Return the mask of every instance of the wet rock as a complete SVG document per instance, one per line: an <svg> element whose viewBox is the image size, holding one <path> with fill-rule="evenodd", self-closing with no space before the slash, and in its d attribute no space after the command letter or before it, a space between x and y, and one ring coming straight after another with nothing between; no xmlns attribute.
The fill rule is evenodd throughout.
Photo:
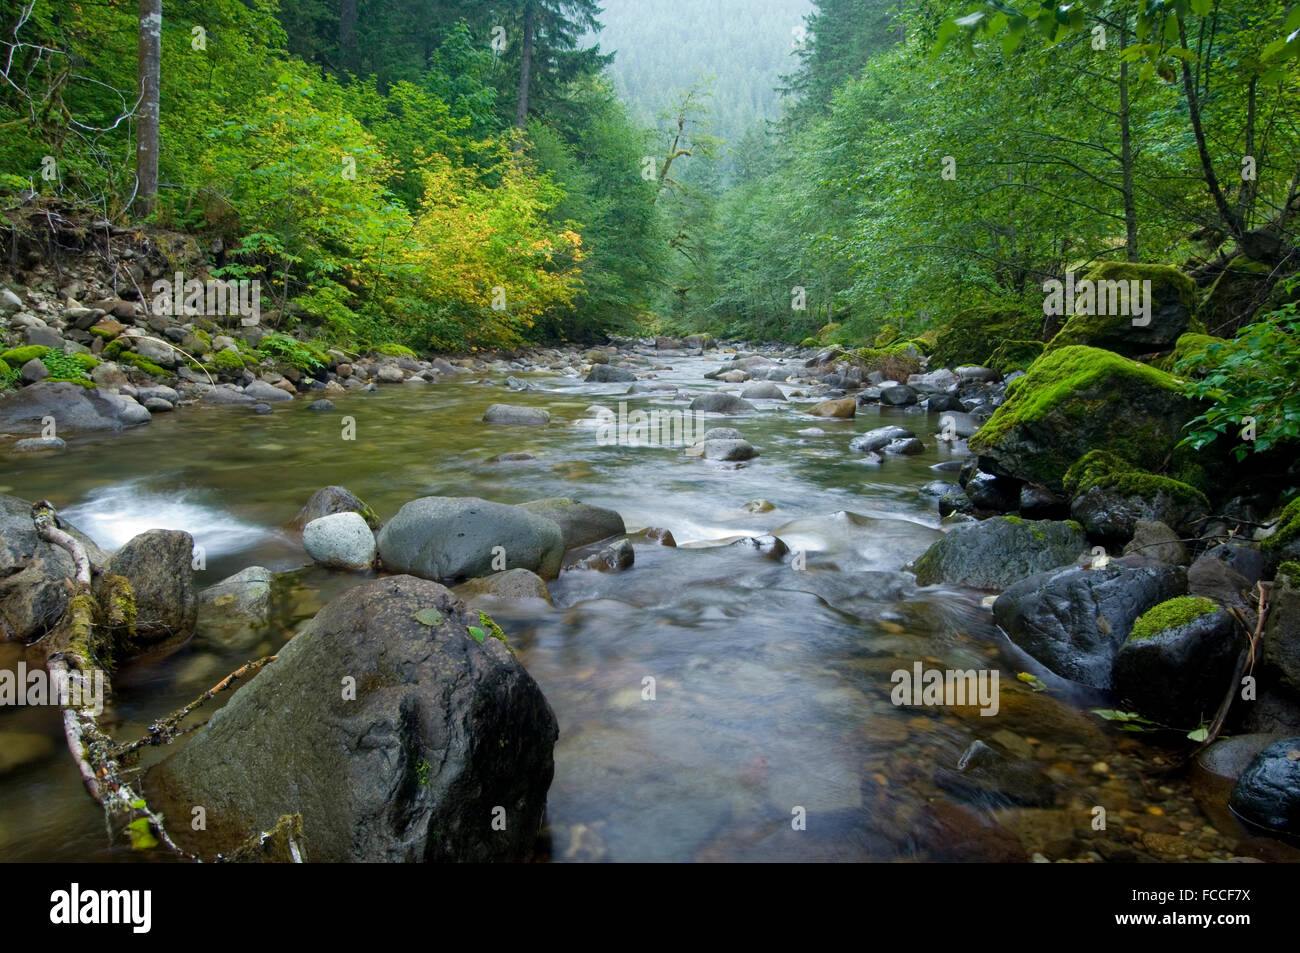
<svg viewBox="0 0 1300 953"><path fill-rule="evenodd" d="M198 604L193 565L194 539L188 532L154 529L135 536L111 557L107 566L110 572L126 577L134 594L136 613L133 641L144 644L183 640L194 633Z"/></svg>
<svg viewBox="0 0 1300 953"><path fill-rule="evenodd" d="M1231 794L1229 805L1233 812L1250 826L1271 834L1285 836L1293 840L1300 839L1300 737L1291 737L1273 743L1263 750L1242 774Z"/></svg>
<svg viewBox="0 0 1300 953"><path fill-rule="evenodd" d="M1169 526L1183 527L1204 513L1203 506L1162 492L1149 494L1127 493L1118 487L1094 486L1074 498L1071 503L1071 516L1082 523L1091 537L1116 541L1132 538L1138 521L1163 523Z"/></svg>
<svg viewBox="0 0 1300 953"><path fill-rule="evenodd" d="M513 606L532 600L540 600L549 605L552 601L545 581L527 569L517 568L470 580L455 587L452 591L469 605L479 608L490 609L502 603Z"/></svg>
<svg viewBox="0 0 1300 953"><path fill-rule="evenodd" d="M898 384L893 386L882 388L880 398L882 404L890 406L907 406L917 403L918 397L916 391L906 385Z"/></svg>
<svg viewBox="0 0 1300 953"><path fill-rule="evenodd" d="M375 378L379 383L392 384L397 384L405 382L407 375L403 369L394 364L384 364L379 367L375 374Z"/></svg>
<svg viewBox="0 0 1300 953"><path fill-rule="evenodd" d="M1006 513L1016 510L1019 505L1019 495L1020 485L1018 481L998 477L988 473L980 472L972 476L965 485L965 493L971 500L976 509L999 513Z"/></svg>
<svg viewBox="0 0 1300 953"><path fill-rule="evenodd" d="M1263 678L1271 689L1285 694L1292 703L1300 703L1300 583L1284 576L1278 579L1271 592L1270 605L1265 627L1261 657Z"/></svg>
<svg viewBox="0 0 1300 953"><path fill-rule="evenodd" d="M164 399L157 397L150 397L144 401L144 406L152 414L172 412L175 406L170 402Z"/></svg>
<svg viewBox="0 0 1300 953"><path fill-rule="evenodd" d="M1175 532L1166 525L1157 521L1140 520L1135 523L1133 539L1126 545L1123 551L1125 555L1136 554L1172 565L1184 565L1189 561L1186 547ZM1189 592L1192 585L1191 575L1189 572Z"/></svg>
<svg viewBox="0 0 1300 953"><path fill-rule="evenodd" d="M585 380L588 383L600 383L631 382L636 380L636 376L632 371L621 368L613 367L605 363L599 363L594 365Z"/></svg>
<svg viewBox="0 0 1300 953"><path fill-rule="evenodd" d="M251 383L244 388L244 395L260 402L280 402L292 400L292 394L265 382L259 380Z"/></svg>
<svg viewBox="0 0 1300 953"><path fill-rule="evenodd" d="M855 452L864 453L882 450L893 441L914 438L916 433L908 429L900 426L890 425L865 432L853 438L849 444L849 449Z"/></svg>
<svg viewBox="0 0 1300 953"><path fill-rule="evenodd" d="M983 808L996 808L1010 805L1025 806L1051 805L1055 797L1055 786L1039 767L1020 754L1009 757L982 741L976 740L969 745L957 762L955 769L941 768L936 770L934 780L939 787L967 803Z"/></svg>
<svg viewBox="0 0 1300 953"><path fill-rule="evenodd" d="M901 438L890 442L883 449L884 454L899 455L913 455L925 452L925 444L917 438Z"/></svg>
<svg viewBox="0 0 1300 953"><path fill-rule="evenodd" d="M32 433L44 430L43 418L53 416L58 432L73 431L121 430L150 422L150 413L135 400L98 388L88 388L66 382L43 381L24 388L13 395L0 399L0 431L15 433Z"/></svg>
<svg viewBox="0 0 1300 953"><path fill-rule="evenodd" d="M248 651L264 639L272 619L274 573L263 567L253 565L200 592L198 616L196 627L196 642L202 645L232 651Z"/></svg>
<svg viewBox="0 0 1300 953"><path fill-rule="evenodd" d="M1017 645L1058 675L1103 690L1111 689L1113 660L1140 615L1157 604L1183 594L1186 584L1185 571L1179 567L1157 566L1130 567L1113 560L1103 569L1087 569L1074 566L1036 574L1009 586L993 603L994 620Z"/></svg>
<svg viewBox="0 0 1300 953"><path fill-rule="evenodd" d="M939 419L939 433L949 440L956 438L966 439L970 437L980 429L981 421L973 415L958 410L944 412Z"/></svg>
<svg viewBox="0 0 1300 953"><path fill-rule="evenodd" d="M221 384L204 391L200 399L204 403L223 405L235 404L252 405L258 403L253 397L246 394L240 389L230 384Z"/></svg>
<svg viewBox="0 0 1300 953"><path fill-rule="evenodd" d="M618 572L631 568L635 560L634 548L629 540L624 538L603 548L597 553L581 561L580 565L586 568L598 570L604 572Z"/></svg>
<svg viewBox="0 0 1300 953"><path fill-rule="evenodd" d="M303 527L303 544L309 556L316 562L327 567L355 571L365 571L373 566L376 558L376 546L373 533L363 517L356 512L343 512L324 516L309 522Z"/></svg>
<svg viewBox="0 0 1300 953"><path fill-rule="evenodd" d="M698 442L701 443L712 440L743 440L744 436L740 431L734 428L722 427L712 428L705 431Z"/></svg>
<svg viewBox="0 0 1300 953"><path fill-rule="evenodd" d="M50 373L43 361L38 358L33 358L22 365L20 373L20 380L25 384L34 384L49 377Z"/></svg>
<svg viewBox="0 0 1300 953"><path fill-rule="evenodd" d="M931 394L925 401L926 410L933 413L962 412L964 408L961 402L954 396L946 394Z"/></svg>
<svg viewBox="0 0 1300 953"><path fill-rule="evenodd" d="M753 412L756 408L747 401L734 395L717 392L713 392L696 397L689 406L689 410L696 411L731 415Z"/></svg>
<svg viewBox="0 0 1300 953"><path fill-rule="evenodd" d="M1144 716L1162 724L1190 729L1212 719L1232 676L1241 645L1231 615L1220 609L1144 637L1129 636L1116 655L1112 675L1115 690Z"/></svg>
<svg viewBox="0 0 1300 953"><path fill-rule="evenodd" d="M742 507L746 512L755 513L760 513L771 512L777 508L770 501L759 499L746 502Z"/></svg>
<svg viewBox="0 0 1300 953"><path fill-rule="evenodd" d="M927 373L910 375L907 379L906 384L915 390L926 394L954 394L960 383L960 378L952 371L948 369L939 369Z"/></svg>
<svg viewBox="0 0 1300 953"><path fill-rule="evenodd" d="M520 504L519 508L553 521L560 527L565 550L585 545L625 533L626 527L620 514L613 510L589 504L570 498L548 498Z"/></svg>
<svg viewBox="0 0 1300 953"><path fill-rule="evenodd" d="M1220 831L1236 830L1237 824L1227 806L1232 790L1240 777L1262 751L1270 745L1285 738L1286 734L1270 733L1250 733L1219 739L1198 754L1190 772L1190 782L1197 804Z"/></svg>
<svg viewBox="0 0 1300 953"><path fill-rule="evenodd" d="M550 420L550 414L543 409L502 404L491 404L483 416L482 422L492 424L527 426L546 426Z"/></svg>
<svg viewBox="0 0 1300 953"><path fill-rule="evenodd" d="M987 589L1002 589L1031 574L1073 563L1087 548L1084 536L1076 524L1044 521L1027 522L1014 518L995 518L980 522L956 527L934 544L909 568L915 573L919 585L954 584Z"/></svg>
<svg viewBox="0 0 1300 953"><path fill-rule="evenodd" d="M1069 513L1069 502L1067 498L1043 487L1026 484L1021 487L1018 504L1019 513L1023 518L1033 520L1058 520L1066 518Z"/></svg>
<svg viewBox="0 0 1300 953"><path fill-rule="evenodd" d="M923 486L918 492L923 496L939 498L945 496L950 493L960 493L961 489L957 484L939 480L933 480Z"/></svg>
<svg viewBox="0 0 1300 953"><path fill-rule="evenodd" d="M758 452L748 441L741 439L710 439L696 445L702 448L702 455L704 459L718 461L745 461L759 456Z"/></svg>
<svg viewBox="0 0 1300 953"><path fill-rule="evenodd" d="M308 409L313 411L322 412L330 411L335 409L334 403L327 399L319 399L309 404Z"/></svg>
<svg viewBox="0 0 1300 953"><path fill-rule="evenodd" d="M1225 561L1212 556L1207 553L1198 558L1188 571L1188 594L1210 598L1223 605L1244 609L1254 609L1256 601L1250 594L1254 584Z"/></svg>
<svg viewBox="0 0 1300 953"><path fill-rule="evenodd" d="M554 521L522 508L473 498L427 497L406 503L378 534L378 549L386 569L432 579L466 579L487 576L499 568L493 564L504 551L505 568L526 568L549 580L558 575L565 546L561 527Z"/></svg>
<svg viewBox="0 0 1300 953"><path fill-rule="evenodd" d="M910 834L920 848L928 853L934 860L963 862L1018 863L1027 861L1028 855L1017 837L985 814L958 805L936 800L924 805L918 813Z"/></svg>
<svg viewBox="0 0 1300 953"><path fill-rule="evenodd" d="M790 552L789 546L779 537L769 534L743 538L730 545L736 548L754 550L768 559L779 560Z"/></svg>
<svg viewBox="0 0 1300 953"><path fill-rule="evenodd" d="M351 512L360 514L371 530L379 530L380 521L372 509L360 499L344 487L331 485L324 487L313 494L305 505L288 525L294 528L301 528L314 520L333 514Z"/></svg>
<svg viewBox="0 0 1300 953"><path fill-rule="evenodd" d="M179 752L155 768L145 783L148 797L171 816L187 816L190 804L207 808L208 832L177 832L206 857L272 826L286 813L300 813L305 852L315 862L474 861L523 861L531 858L542 824L558 732L555 717L541 691L503 642L483 632L479 614L436 583L403 576L366 582L332 601L280 651L277 659L237 692Z"/></svg>

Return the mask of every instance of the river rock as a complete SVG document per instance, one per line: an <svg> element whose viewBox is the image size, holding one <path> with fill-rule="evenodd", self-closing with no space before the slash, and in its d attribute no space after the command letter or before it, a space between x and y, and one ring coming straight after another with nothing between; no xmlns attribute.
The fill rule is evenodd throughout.
<svg viewBox="0 0 1300 953"><path fill-rule="evenodd" d="M22 365L20 372L20 380L25 384L33 384L50 377L50 372L44 363L40 358L33 358Z"/></svg>
<svg viewBox="0 0 1300 953"><path fill-rule="evenodd" d="M258 380L247 385L244 389L245 396L264 402L279 402L293 400L293 395L284 390L264 381Z"/></svg>
<svg viewBox="0 0 1300 953"><path fill-rule="evenodd" d="M482 422L492 424L527 426L538 426L543 427L550 423L550 412L537 408L500 404L491 404L483 416Z"/></svg>
<svg viewBox="0 0 1300 953"><path fill-rule="evenodd" d="M498 569L493 562L504 549L505 568L526 568L549 580L558 575L565 546L562 530L555 521L518 507L473 498L427 497L406 503L378 534L378 549L386 569L432 579L465 579L486 576Z"/></svg>
<svg viewBox="0 0 1300 953"><path fill-rule="evenodd" d="M592 368L585 380L588 383L601 383L632 382L636 380L636 375L631 371L623 368L613 367L606 363L596 363Z"/></svg>
<svg viewBox="0 0 1300 953"><path fill-rule="evenodd" d="M635 560L634 548L630 540L624 538L604 547L598 552L581 561L581 565L586 568L598 570L604 572L618 572L631 568Z"/></svg>
<svg viewBox="0 0 1300 953"><path fill-rule="evenodd" d="M915 390L905 384L895 384L897 385L881 388L880 401L883 405L895 406L909 406L918 402L918 396Z"/></svg>
<svg viewBox="0 0 1300 953"><path fill-rule="evenodd" d="M1270 606L1264 633L1261 657L1263 675L1272 690L1283 692L1294 703L1300 703L1300 581L1280 574L1270 594Z"/></svg>
<svg viewBox="0 0 1300 953"><path fill-rule="evenodd" d="M710 413L716 413L728 415L741 414L755 411L755 407L747 401L737 396L716 391L696 397L689 406L689 410Z"/></svg>
<svg viewBox="0 0 1300 953"><path fill-rule="evenodd" d="M625 533L626 527L620 514L613 510L589 504L570 498L547 498L521 504L519 508L541 517L554 521L561 530L564 548L568 550Z"/></svg>
<svg viewBox="0 0 1300 953"><path fill-rule="evenodd" d="M777 384L764 381L749 384L741 390L741 397L745 399L766 399L783 401L786 399L783 390Z"/></svg>
<svg viewBox="0 0 1300 953"><path fill-rule="evenodd" d="M31 503L0 493L0 641L31 642L44 634L60 620L65 612L70 591L67 582L75 573L72 559L60 548L51 546L38 537L32 519ZM83 544L93 565L103 565L109 558L90 539L60 518L60 526Z"/></svg>
<svg viewBox="0 0 1300 953"><path fill-rule="evenodd" d="M964 490L976 509L1000 513L1012 512L1018 508L1020 485L1018 481L980 472L970 477L967 481Z"/></svg>
<svg viewBox="0 0 1300 953"><path fill-rule="evenodd" d="M890 425L868 431L853 438L849 444L849 449L854 452L865 453L881 450L895 440L914 438L916 433L904 427L894 425Z"/></svg>
<svg viewBox="0 0 1300 953"><path fill-rule="evenodd" d="M1028 522L1014 518L994 518L985 521L957 526L932 545L911 567L920 585L942 583L1001 590L1028 575L1071 564L1086 550L1086 539L1077 524L1044 521Z"/></svg>
<svg viewBox="0 0 1300 953"><path fill-rule="evenodd" d="M1185 571L1179 567L1159 566L1132 567L1113 559L1105 568L1090 569L1074 566L1036 574L1009 586L993 603L994 620L1017 645L1058 675L1103 690L1111 689L1114 658L1140 615L1157 604L1183 594L1186 584Z"/></svg>
<svg viewBox="0 0 1300 953"><path fill-rule="evenodd" d="M371 508L360 499L344 487L330 485L316 491L290 523L291 527L300 529L312 521L333 514L351 512L360 514L371 530L380 529L380 521Z"/></svg>
<svg viewBox="0 0 1300 953"><path fill-rule="evenodd" d="M200 592L196 634L196 641L203 645L229 651L248 651L264 639L272 620L274 573L263 567L253 565Z"/></svg>
<svg viewBox="0 0 1300 953"><path fill-rule="evenodd" d="M1130 634L1116 655L1112 675L1115 691L1141 714L1162 724L1191 729L1212 719L1232 675L1241 645L1231 616L1220 608L1143 637Z"/></svg>
<svg viewBox="0 0 1300 953"><path fill-rule="evenodd" d="M17 453L49 451L66 449L67 445L65 441L58 437L33 437L21 439L15 442L12 449Z"/></svg>
<svg viewBox="0 0 1300 953"><path fill-rule="evenodd" d="M150 419L149 411L132 399L98 388L88 388L67 382L42 381L24 388L13 395L0 399L0 430L16 433L42 432L44 417L53 417L58 431L81 431L120 430L148 423Z"/></svg>
<svg viewBox="0 0 1300 953"><path fill-rule="evenodd" d="M857 404L855 399L851 397L845 397L822 402L805 411L808 415L827 418L851 418L855 416Z"/></svg>
<svg viewBox="0 0 1300 953"><path fill-rule="evenodd" d="M258 402L252 396L245 394L243 390L230 384L221 384L204 391L200 399L203 403L222 405L238 404L243 405L253 405Z"/></svg>
<svg viewBox="0 0 1300 953"><path fill-rule="evenodd" d="M502 603L514 606L530 600L539 600L549 605L553 604L545 581L527 569L517 568L470 580L455 587L452 592L471 606L488 609Z"/></svg>
<svg viewBox="0 0 1300 953"><path fill-rule="evenodd" d="M1187 332L1198 295L1196 284L1191 278L1172 266L1121 262L1108 262L1099 265L1087 274L1083 280L1097 282L1118 292L1122 286L1127 293L1131 281L1149 282L1151 311L1144 323L1135 323L1136 312L1131 301L1128 309L1108 308L1109 313L1074 314L1048 345L1048 351L1068 345L1088 345L1133 357L1172 349L1181 335Z"/></svg>
<svg viewBox="0 0 1300 953"><path fill-rule="evenodd" d="M521 861L530 860L542 826L558 731L555 717L540 689L503 642L489 635L480 642L467 627L483 628L479 615L437 583L400 575L368 582L331 601L253 680L239 690L179 752L153 770L146 783L149 800L174 817L188 817L190 805L205 805L209 831L193 835L183 823L176 833L210 858L214 844L228 847L273 826L283 814L300 813L305 853L316 862Z"/></svg>
<svg viewBox="0 0 1300 953"><path fill-rule="evenodd" d="M745 461L756 457L760 454L748 441L741 439L711 439L703 441L696 446L701 448L701 454L704 459L718 461Z"/></svg>
<svg viewBox="0 0 1300 953"><path fill-rule="evenodd" d="M1300 837L1300 737L1291 737L1273 743L1264 749L1242 774L1230 797L1229 805L1233 812L1249 824L1273 834L1285 835L1293 839Z"/></svg>
<svg viewBox="0 0 1300 953"><path fill-rule="evenodd" d="M134 594L136 608L135 641L142 644L184 640L194 632L198 606L193 564L194 539L189 533L174 530L154 529L135 536L111 557L108 564L109 571L127 578Z"/></svg>
<svg viewBox="0 0 1300 953"><path fill-rule="evenodd" d="M306 524L303 529L303 544L309 556L318 563L327 567L355 571L365 571L373 566L376 556L376 547L373 533L364 518L356 512L343 512L321 517Z"/></svg>
<svg viewBox="0 0 1300 953"><path fill-rule="evenodd" d="M882 449L884 453L892 455L915 455L925 452L925 445L920 439L914 438L902 438L891 441Z"/></svg>

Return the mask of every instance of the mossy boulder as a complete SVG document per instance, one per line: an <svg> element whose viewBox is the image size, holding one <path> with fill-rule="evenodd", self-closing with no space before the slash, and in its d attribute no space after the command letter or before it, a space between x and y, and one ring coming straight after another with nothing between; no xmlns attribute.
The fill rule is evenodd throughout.
<svg viewBox="0 0 1300 953"><path fill-rule="evenodd" d="M1158 604L1139 617L1116 656L1112 673L1114 688L1128 705L1155 722L1189 731L1212 718L1232 675L1240 646L1232 616L1209 598L1182 596Z"/></svg>
<svg viewBox="0 0 1300 953"><path fill-rule="evenodd" d="M985 365L996 370L1004 375L1018 370L1027 370L1044 352L1045 346L1043 342L1035 340L1005 340L988 357Z"/></svg>
<svg viewBox="0 0 1300 953"><path fill-rule="evenodd" d="M1180 336L1169 354L1152 362L1153 366L1170 373L1175 373L1180 363L1186 360L1201 356L1213 344L1222 343L1223 339L1201 333L1190 332Z"/></svg>
<svg viewBox="0 0 1300 953"><path fill-rule="evenodd" d="M1014 516L958 525L936 542L908 568L915 573L919 585L945 583L987 589L1001 589L1027 576L1074 563L1087 549L1082 527L1073 522L1025 521Z"/></svg>
<svg viewBox="0 0 1300 953"><path fill-rule="evenodd" d="M1072 496L1071 515L1085 527L1091 537L1111 541L1125 541L1132 538L1137 521L1160 522L1175 528L1188 528L1193 521L1209 512L1209 502L1201 491L1186 483L1138 469L1114 454L1101 450L1094 450L1084 455L1068 471L1064 480L1065 489Z"/></svg>
<svg viewBox="0 0 1300 953"><path fill-rule="evenodd" d="M1272 534L1263 540L1261 548L1274 563L1300 560L1300 496L1288 504L1282 511Z"/></svg>
<svg viewBox="0 0 1300 953"><path fill-rule="evenodd" d="M1085 281L1096 291L1092 303L1073 315L1047 346L1048 352L1077 344L1105 349L1131 357L1171 349L1183 333L1204 330L1194 319L1197 297L1194 281L1172 266L1108 262L1092 270L1082 279L1075 293L1078 302ZM1139 316L1131 292L1135 287L1144 298L1150 288L1149 312Z"/></svg>
<svg viewBox="0 0 1300 953"><path fill-rule="evenodd" d="M1034 340L1041 334L1042 316L1019 311L986 307L976 307L961 312L937 334L930 356L930 367L952 367L963 365L987 366L989 356L1006 340Z"/></svg>
<svg viewBox="0 0 1300 953"><path fill-rule="evenodd" d="M1074 345L1046 353L1030 367L1026 375L1008 385L1006 401L970 440L969 449L981 456L981 469L1061 490L1067 470L1082 456L1093 449L1104 449L1130 463L1163 459L1171 454L1184 426L1195 414L1195 403L1184 395L1179 382L1168 374L1104 350Z"/></svg>

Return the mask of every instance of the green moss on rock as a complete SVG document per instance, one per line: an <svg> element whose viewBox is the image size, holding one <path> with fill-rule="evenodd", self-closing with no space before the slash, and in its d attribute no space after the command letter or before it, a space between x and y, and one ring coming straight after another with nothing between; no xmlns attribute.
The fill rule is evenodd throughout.
<svg viewBox="0 0 1300 953"><path fill-rule="evenodd" d="M964 365L985 366L990 356L1002 342L1010 340L1033 340L1041 333L1042 315L1028 314L1022 311L977 306L962 312L937 334L936 343L931 355L931 367L954 367Z"/></svg>
<svg viewBox="0 0 1300 953"><path fill-rule="evenodd" d="M123 351L115 356L115 360L120 364L126 364L152 376L159 377L170 376L168 371L140 354L130 351Z"/></svg>
<svg viewBox="0 0 1300 953"><path fill-rule="evenodd" d="M1291 561L1287 561L1280 564L1276 576L1276 581L1285 581L1292 589L1300 589L1300 562Z"/></svg>
<svg viewBox="0 0 1300 953"><path fill-rule="evenodd" d="M1074 314L1047 346L1048 352L1076 344L1108 349L1131 356L1166 348L1185 332L1205 330L1194 318L1197 302L1196 282L1176 268L1167 265L1106 262L1093 269L1080 280L1096 283L1114 282L1123 287L1126 296L1131 281L1150 282L1151 312L1147 326L1134 326L1131 304L1123 313L1095 314Z"/></svg>
<svg viewBox="0 0 1300 953"><path fill-rule="evenodd" d="M1208 510L1208 501L1202 492L1191 485L1163 476L1149 473L1132 466L1124 460L1107 451L1095 450L1084 455L1068 470L1064 480L1064 488L1073 495L1082 494L1093 488L1109 489L1124 495L1153 499L1162 494L1178 502Z"/></svg>
<svg viewBox="0 0 1300 953"><path fill-rule="evenodd" d="M1219 605L1210 599L1203 597L1182 596L1161 603L1150 609L1136 620L1128 638L1133 641L1152 637L1162 632L1184 626L1201 616L1221 611Z"/></svg>
<svg viewBox="0 0 1300 953"><path fill-rule="evenodd" d="M1041 356L1045 348L1043 342L1035 340L1005 340L988 357L985 365L994 369L1005 375L1013 371L1026 370Z"/></svg>
<svg viewBox="0 0 1300 953"><path fill-rule="evenodd" d="M0 353L0 358L13 367L20 368L31 360L45 357L50 349L46 346L36 345L29 345L11 349Z"/></svg>
<svg viewBox="0 0 1300 953"><path fill-rule="evenodd" d="M1154 459L1161 460L1172 451L1186 422L1194 416L1194 404L1184 396L1180 383L1168 374L1105 350L1080 346L1070 346L1046 353L1008 387L1006 401L969 441L971 451L992 458L1001 470L1018 478L1055 488L1062 486L1065 474L1078 459L1092 449L1105 449L1131 464Z"/></svg>
<svg viewBox="0 0 1300 953"><path fill-rule="evenodd" d="M1261 548L1269 552L1276 552L1300 538L1300 497L1297 497L1283 509L1273 534L1262 541Z"/></svg>
<svg viewBox="0 0 1300 953"><path fill-rule="evenodd" d="M211 363L222 370L235 371L242 371L246 365L245 358L235 350L225 349L212 356Z"/></svg>

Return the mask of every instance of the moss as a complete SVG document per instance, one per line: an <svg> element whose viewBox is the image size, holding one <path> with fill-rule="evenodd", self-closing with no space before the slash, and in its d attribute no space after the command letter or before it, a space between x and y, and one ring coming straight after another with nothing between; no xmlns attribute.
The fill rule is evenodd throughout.
<svg viewBox="0 0 1300 953"><path fill-rule="evenodd" d="M885 325L879 331L872 342L872 346L876 348L885 348L897 341L900 336L900 329L895 325Z"/></svg>
<svg viewBox="0 0 1300 953"><path fill-rule="evenodd" d="M991 354L1004 340L1027 340L1036 338L1041 333L1041 315L1028 314L1022 311L983 307L977 307L961 312L943 329L936 334L936 342L931 355L931 367L954 367L964 365L985 366Z"/></svg>
<svg viewBox="0 0 1300 953"><path fill-rule="evenodd" d="M35 345L30 345L16 348L0 353L0 358L12 367L20 368L31 360L44 357L49 350L47 346Z"/></svg>
<svg viewBox="0 0 1300 953"><path fill-rule="evenodd" d="M152 376L159 377L169 376L169 372L165 369L141 355L131 351L123 351L116 356L117 362L136 368Z"/></svg>
<svg viewBox="0 0 1300 953"><path fill-rule="evenodd" d="M245 368L246 363L243 357L236 351L225 349L215 354L212 358L211 363L222 370L241 371Z"/></svg>
<svg viewBox="0 0 1300 953"><path fill-rule="evenodd" d="M1046 353L1008 387L1005 402L968 442L972 452L988 454L1015 431L1044 435L1033 441L1040 446L1025 453L1026 472L1016 475L1055 485L1083 451L1100 445L1132 464L1171 450L1181 429L1178 410L1190 411L1179 382L1168 374L1105 350L1081 346L1070 346ZM1134 415L1133 407L1150 408L1148 415ZM1154 401L1161 391L1169 397L1168 401Z"/></svg>
<svg viewBox="0 0 1300 953"><path fill-rule="evenodd" d="M814 348L819 346L819 343L815 337L809 337L802 340L799 346L806 348Z"/></svg>
<svg viewBox="0 0 1300 953"><path fill-rule="evenodd" d="M1176 373L1179 364L1184 361L1202 355L1210 345L1223 342L1223 339L1201 333L1189 332L1180 336L1177 341L1173 350L1168 354L1151 362L1153 366L1170 373Z"/></svg>
<svg viewBox="0 0 1300 953"><path fill-rule="evenodd" d="M1276 580L1287 582L1292 589L1300 589L1300 562L1290 561L1282 562L1276 574Z"/></svg>
<svg viewBox="0 0 1300 953"><path fill-rule="evenodd" d="M848 361L866 373L877 371L890 379L904 381L912 374L919 373L922 366L921 358L916 355L896 352L892 349L884 350L869 348L858 348L849 353Z"/></svg>
<svg viewBox="0 0 1300 953"><path fill-rule="evenodd" d="M133 589L127 579L120 575L106 572L99 577L99 599L104 615L105 624L116 630L124 630L128 637L134 636L137 611Z"/></svg>
<svg viewBox="0 0 1300 953"><path fill-rule="evenodd" d="M1007 522L1019 525L1025 522L1022 517L1015 515L1007 515L1002 518Z"/></svg>
<svg viewBox="0 0 1300 953"><path fill-rule="evenodd" d="M378 353L385 356L396 357L408 357L414 359L418 358L416 353L409 348L399 344L391 343L379 345L375 350Z"/></svg>
<svg viewBox="0 0 1300 953"><path fill-rule="evenodd" d="M1150 609L1137 619L1128 637L1132 641L1150 638L1162 632L1184 626L1201 616L1221 611L1219 605L1208 598L1184 596L1165 601Z"/></svg>
<svg viewBox="0 0 1300 953"><path fill-rule="evenodd" d="M1284 507L1277 524L1274 533L1261 542L1261 548L1267 551L1272 552L1279 550L1300 538L1300 496Z"/></svg>
<svg viewBox="0 0 1300 953"><path fill-rule="evenodd" d="M1150 281L1152 311L1157 311L1172 301L1177 301L1188 316L1188 331L1204 330L1194 317L1197 303L1197 289L1193 280L1172 266L1156 264L1138 264L1123 262L1106 262L1086 274L1083 280L1124 282L1135 281ZM1123 353L1139 353L1145 345L1134 338L1131 314L1074 314L1046 347L1049 352L1066 346L1083 345L1112 348Z"/></svg>
<svg viewBox="0 0 1300 953"><path fill-rule="evenodd" d="M89 333L93 336L105 339L107 341L116 338L120 332L97 325L89 328Z"/></svg>
<svg viewBox="0 0 1300 953"><path fill-rule="evenodd" d="M1045 346L1040 340L1005 340L987 358L986 365L1004 374L1019 370L1027 370L1044 352Z"/></svg>
<svg viewBox="0 0 1300 953"><path fill-rule="evenodd" d="M824 326L818 331L817 336L818 343L822 345L831 344L843 344L848 343L841 333L842 329L842 324L838 322L832 322Z"/></svg>
<svg viewBox="0 0 1300 953"><path fill-rule="evenodd" d="M1209 510L1209 504L1204 494L1193 486L1167 477L1149 473L1134 467L1124 460L1106 451L1094 450L1081 457L1067 472L1064 481L1065 489L1072 494L1082 494L1093 488L1111 489L1123 495L1153 499L1162 494L1175 500Z"/></svg>
<svg viewBox="0 0 1300 953"><path fill-rule="evenodd" d="M515 654L504 632L501 628L487 613L480 611L479 614L480 620L480 624L486 631L489 636L498 640L504 644L508 650Z"/></svg>
<svg viewBox="0 0 1300 953"><path fill-rule="evenodd" d="M99 366L101 362L98 358L91 354L80 353L70 354L70 358L82 367L85 371L90 371Z"/></svg>

